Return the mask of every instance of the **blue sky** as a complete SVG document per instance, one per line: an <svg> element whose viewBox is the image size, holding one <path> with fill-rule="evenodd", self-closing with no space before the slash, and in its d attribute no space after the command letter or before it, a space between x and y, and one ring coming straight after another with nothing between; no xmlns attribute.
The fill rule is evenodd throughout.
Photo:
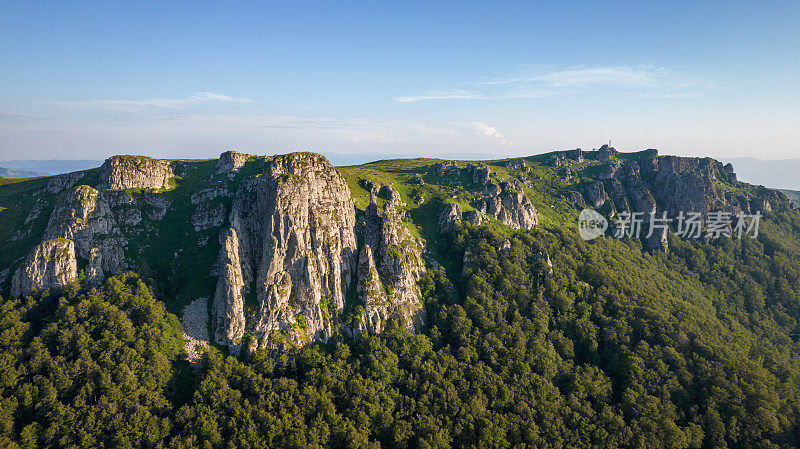
<svg viewBox="0 0 800 449"><path fill-rule="evenodd" d="M0 1L0 160L27 158L101 158L121 152L165 157L210 157L230 148L261 155L301 150L360 155L522 155L575 147L590 149L609 140L624 152L656 147L664 153L724 157L751 156L769 159L800 157L800 2L468 2L74 2Z"/></svg>

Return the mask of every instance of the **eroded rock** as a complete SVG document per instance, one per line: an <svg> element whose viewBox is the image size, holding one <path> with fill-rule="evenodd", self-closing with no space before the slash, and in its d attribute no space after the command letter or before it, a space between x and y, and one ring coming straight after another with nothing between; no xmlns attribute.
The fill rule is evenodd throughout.
<svg viewBox="0 0 800 449"><path fill-rule="evenodd" d="M237 172L242 167L243 167L250 155L234 151L226 151L220 155L215 167L217 174L232 172Z"/></svg>
<svg viewBox="0 0 800 449"><path fill-rule="evenodd" d="M21 266L17 268L12 279L11 292L11 297L16 298L27 295L35 291L58 290L64 287L77 278L77 262L74 243L67 239L60 238L45 241L33 248Z"/></svg>
<svg viewBox="0 0 800 449"><path fill-rule="evenodd" d="M99 172L100 182L98 186L98 190L121 190L133 188L150 189L166 189L170 187L170 180L175 176L170 162L143 156L112 156L102 165Z"/></svg>
<svg viewBox="0 0 800 449"><path fill-rule="evenodd" d="M232 227L223 231L223 246L220 256L220 274L212 318L216 342L234 347L240 344L245 329L262 341L262 346L277 349L300 346L312 340L325 342L334 332L332 314L340 311L356 265L355 214L347 183L323 156L309 153L295 153L276 157L268 161L262 175L244 181L235 195L229 220ZM254 296L253 316L244 321L244 299L245 295Z"/></svg>

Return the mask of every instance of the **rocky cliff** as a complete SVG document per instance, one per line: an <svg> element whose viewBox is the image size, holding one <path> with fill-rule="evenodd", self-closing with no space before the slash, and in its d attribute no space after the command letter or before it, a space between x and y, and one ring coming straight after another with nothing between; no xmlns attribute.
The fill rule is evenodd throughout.
<svg viewBox="0 0 800 449"><path fill-rule="evenodd" d="M167 161L154 159L143 156L115 156L105 161L100 168L99 174L100 178L99 189L104 190L108 189L121 190L132 188L151 189L167 189L170 185L170 180L175 176L172 169L172 165Z"/></svg>
<svg viewBox="0 0 800 449"><path fill-rule="evenodd" d="M16 298L35 291L56 290L81 277L91 286L120 270L135 269L153 282L160 295L182 306L209 297L211 339L235 352L259 346L281 352L340 334L380 333L394 317L408 330L417 332L425 325L426 313L419 283L432 267L443 265L441 241L462 222L524 230L545 224L573 222L576 208L593 207L611 219L623 212L659 213L730 211L773 213L790 204L779 193L738 182L732 168L710 159L659 156L655 150L625 154L605 145L597 151L570 150L534 157L472 163L414 159L335 168L323 157L309 152L267 157L227 151L216 160L171 162L132 156L115 156L96 169L0 187L0 289ZM664 248L667 234L662 231L643 243L650 249ZM549 254L540 258L545 270L553 270Z"/></svg>
<svg viewBox="0 0 800 449"><path fill-rule="evenodd" d="M25 261L16 271L12 279L11 296L15 298L34 291L57 290L62 288L77 278L77 267L74 243L70 240L64 239L54 239L46 241L35 247Z"/></svg>
<svg viewBox="0 0 800 449"><path fill-rule="evenodd" d="M361 227L365 244L364 253L360 260L368 266L360 265L359 276L360 303L365 305L368 329L378 332L383 328L385 319L389 316L397 316L405 328L411 331L418 331L425 322L421 294L417 282L425 272L425 264L422 257L424 250L424 242L412 235L405 222L404 203L395 189L389 189L388 201L384 203L382 215L378 213L376 189L373 189L369 205L366 209ZM383 284L386 295L370 293L376 290L379 283ZM374 278L373 268L379 275L379 279Z"/></svg>
<svg viewBox="0 0 800 449"><path fill-rule="evenodd" d="M311 340L326 341L335 331L333 318L341 310L356 267L355 209L347 185L339 173L321 156L309 153L296 153L271 159L260 176L245 180L236 193L228 221L230 227L222 231L220 257L221 272L213 305L212 324L217 342L235 348L239 346L245 332L249 332L259 340L261 346L279 349L299 346Z"/></svg>
<svg viewBox="0 0 800 449"><path fill-rule="evenodd" d="M752 195L746 194L741 188L745 186L738 182L732 166L726 165L710 158L702 158L671 156L658 156L657 150L649 149L622 160L618 159L619 152L604 145L596 154L597 160L602 161L601 165L587 165L583 170L590 171L595 179L586 183L583 190L589 206L605 212L610 218L622 213L640 213L645 223L645 230L649 227L651 214L676 218L682 212L686 214L697 212L705 216L714 210L731 214L765 212L769 211L769 201L762 196L758 205L749 199ZM666 249L667 234L664 229L644 242L649 249ZM775 192L761 191L760 195L766 195L776 201L781 201Z"/></svg>

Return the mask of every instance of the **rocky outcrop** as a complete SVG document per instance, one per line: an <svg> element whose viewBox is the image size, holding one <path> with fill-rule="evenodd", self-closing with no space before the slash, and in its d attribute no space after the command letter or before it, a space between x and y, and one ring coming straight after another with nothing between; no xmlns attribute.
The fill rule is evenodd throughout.
<svg viewBox="0 0 800 449"><path fill-rule="evenodd" d="M53 210L44 235L45 240L56 239L68 239L74 242L77 256L89 262L85 271L87 282L98 283L104 279L106 273L115 273L127 267L123 251L128 242L120 234L120 225L104 195L100 192L86 185L80 185L60 198ZM141 216L131 218L129 212L138 209L122 207L119 215L134 224L141 220ZM126 201L117 198L115 203ZM128 195L120 194L129 200Z"/></svg>
<svg viewBox="0 0 800 449"><path fill-rule="evenodd" d="M53 176L48 182L47 187L47 191L52 194L59 193L66 189L71 188L76 182L84 177L85 172L72 172Z"/></svg>
<svg viewBox="0 0 800 449"><path fill-rule="evenodd" d="M772 212L772 207L769 201L764 198L755 198L750 201L749 207L750 205L750 213L756 214L755 213L759 212L763 215L767 212Z"/></svg>
<svg viewBox="0 0 800 449"><path fill-rule="evenodd" d="M383 329L386 322L393 313L392 307L381 280L374 261L372 248L367 244L362 247L359 257L357 272L357 292L360 304L363 304L365 313L360 327L373 334L379 334Z"/></svg>
<svg viewBox="0 0 800 449"><path fill-rule="evenodd" d="M449 160L438 163L434 164L433 163L432 167L435 173L440 176L457 173L459 169L455 161Z"/></svg>
<svg viewBox="0 0 800 449"><path fill-rule="evenodd" d="M656 165L650 165L652 171L643 175L654 198L662 204L662 209L667 211L670 215L675 216L681 211L688 212L700 212L705 215L713 208L721 207L724 200L717 188L716 183L719 163L709 158L692 158L672 156L659 157Z"/></svg>
<svg viewBox="0 0 800 449"><path fill-rule="evenodd" d="M242 167L243 167L250 155L234 151L226 151L220 155L215 167L217 174L225 173L236 172Z"/></svg>
<svg viewBox="0 0 800 449"><path fill-rule="evenodd" d="M584 199L580 192L574 191L567 191L565 195L566 199L572 204L576 206L581 208L587 206Z"/></svg>
<svg viewBox="0 0 800 449"><path fill-rule="evenodd" d="M472 178L472 182L479 185L483 185L487 184L490 180L490 174L491 172L489 167L483 164L474 165L472 164L467 164L465 170L468 175Z"/></svg>
<svg viewBox="0 0 800 449"><path fill-rule="evenodd" d="M505 163L505 167L512 169L525 170L526 166L524 159L520 158L511 158L513 159L508 159Z"/></svg>
<svg viewBox="0 0 800 449"><path fill-rule="evenodd" d="M262 345L276 350L300 346L312 340L325 341L334 333L333 317L343 306L345 295L356 267L355 254L356 247L354 206L346 182L324 157L309 153L295 153L276 157L267 161L263 175L243 181L236 194L229 219L230 227L222 232L223 245L220 255L220 274L213 306L212 321L216 342L237 349L245 330L258 338ZM244 314L245 296L254 298L248 315Z"/></svg>
<svg viewBox="0 0 800 449"><path fill-rule="evenodd" d="M484 191L487 195L476 203L476 208L479 212L492 215L504 224L515 229L528 229L534 227L538 222L538 215L536 210L522 190L522 185L517 181L510 183L503 183L499 186L491 184Z"/></svg>
<svg viewBox="0 0 800 449"><path fill-rule="evenodd" d="M612 178L613 179L606 180L604 185L608 195L613 202L614 208L616 211L623 212L631 212L631 209L629 205L624 187L620 181Z"/></svg>
<svg viewBox="0 0 800 449"><path fill-rule="evenodd" d="M74 244L70 239L53 239L44 242L34 247L22 265L18 267L12 279L11 297L16 298L27 295L35 291L57 290L64 287L77 278L77 263Z"/></svg>
<svg viewBox="0 0 800 449"><path fill-rule="evenodd" d="M465 211L462 216L464 221L476 225L482 224L485 219L485 214L477 210L471 210L469 211Z"/></svg>
<svg viewBox="0 0 800 449"><path fill-rule="evenodd" d="M441 210L438 217L438 228L440 232L445 232L453 229L457 223L462 220L462 211L458 204L445 204Z"/></svg>
<svg viewBox="0 0 800 449"><path fill-rule="evenodd" d="M231 228L224 231L220 237L219 276L212 308L212 326L214 339L217 343L228 347L235 351L239 348L245 331L244 298L248 287L245 282L243 272L244 267L248 268L248 274L252 277L252 267L243 265L240 258L241 253L246 262L250 262L251 251L247 241L240 242L236 229Z"/></svg>
<svg viewBox="0 0 800 449"><path fill-rule="evenodd" d="M100 181L98 186L98 190L121 190L133 188L150 189L165 189L170 187L170 180L175 176L170 163L166 161L154 159L143 156L115 156L110 158L100 167L99 174Z"/></svg>
<svg viewBox="0 0 800 449"><path fill-rule="evenodd" d="M586 188L586 194L590 202L589 205L596 209L602 207L605 203L607 199L603 183L599 181L589 183Z"/></svg>
<svg viewBox="0 0 800 449"><path fill-rule="evenodd" d="M232 197L231 193L227 188L220 186L215 186L202 189L192 194L191 199L191 203L195 208L192 214L191 220L195 231L200 231L220 226L224 223L227 217L227 208L219 199Z"/></svg>
<svg viewBox="0 0 800 449"><path fill-rule="evenodd" d="M598 160L605 161L609 160L616 157L618 155L618 151L613 147L608 146L610 145L604 144L599 148L597 156Z"/></svg>
<svg viewBox="0 0 800 449"><path fill-rule="evenodd" d="M603 180L587 184L586 194L595 209L609 202L605 199L610 197L612 205L610 215L623 212L638 213L643 225L645 247L651 250L667 250L667 230L662 227L654 228L654 233L647 232L651 226L651 213L661 218L663 213L674 220L680 213L698 212L705 216L712 211L726 211L734 215L741 211L748 213L756 209L769 210L769 204L760 203L767 197L750 198L736 191L721 189L719 183L736 184L737 180L732 167L709 158L698 158L671 156L658 156L658 151L653 148L635 154L635 159L622 163L611 156L611 162L600 166L597 170L597 178ZM609 147L605 152L611 154Z"/></svg>
<svg viewBox="0 0 800 449"><path fill-rule="evenodd" d="M539 252L534 255L534 261L540 264L545 269L548 276L552 276L554 273L553 268L553 264L549 253L543 252Z"/></svg>
<svg viewBox="0 0 800 449"><path fill-rule="evenodd" d="M412 236L403 219L404 214L396 202L387 202L384 206L383 215L378 214L374 196L365 212L364 227L364 242L372 249L377 269L387 291L387 297L391 307L392 314L399 317L404 327L410 331L418 331L424 324L424 312L419 288L417 282L425 272L425 266L422 256L424 249L423 242Z"/></svg>

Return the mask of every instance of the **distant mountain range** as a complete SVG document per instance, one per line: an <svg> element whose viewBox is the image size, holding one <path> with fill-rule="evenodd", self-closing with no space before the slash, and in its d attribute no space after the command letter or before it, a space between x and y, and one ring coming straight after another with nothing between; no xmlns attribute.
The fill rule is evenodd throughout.
<svg viewBox="0 0 800 449"><path fill-rule="evenodd" d="M0 161L0 176L8 178L29 177L66 173L99 167L104 162L101 160L11 160L9 161Z"/></svg>
<svg viewBox="0 0 800 449"><path fill-rule="evenodd" d="M49 174L31 171L21 170L9 168L0 167L0 177L7 178L20 178L31 177L44 176Z"/></svg>
<svg viewBox="0 0 800 449"><path fill-rule="evenodd" d="M749 183L777 189L783 189L796 190L800 189L800 159L770 160L763 160L747 157L741 158L721 158L720 161L732 164L739 180Z"/></svg>

